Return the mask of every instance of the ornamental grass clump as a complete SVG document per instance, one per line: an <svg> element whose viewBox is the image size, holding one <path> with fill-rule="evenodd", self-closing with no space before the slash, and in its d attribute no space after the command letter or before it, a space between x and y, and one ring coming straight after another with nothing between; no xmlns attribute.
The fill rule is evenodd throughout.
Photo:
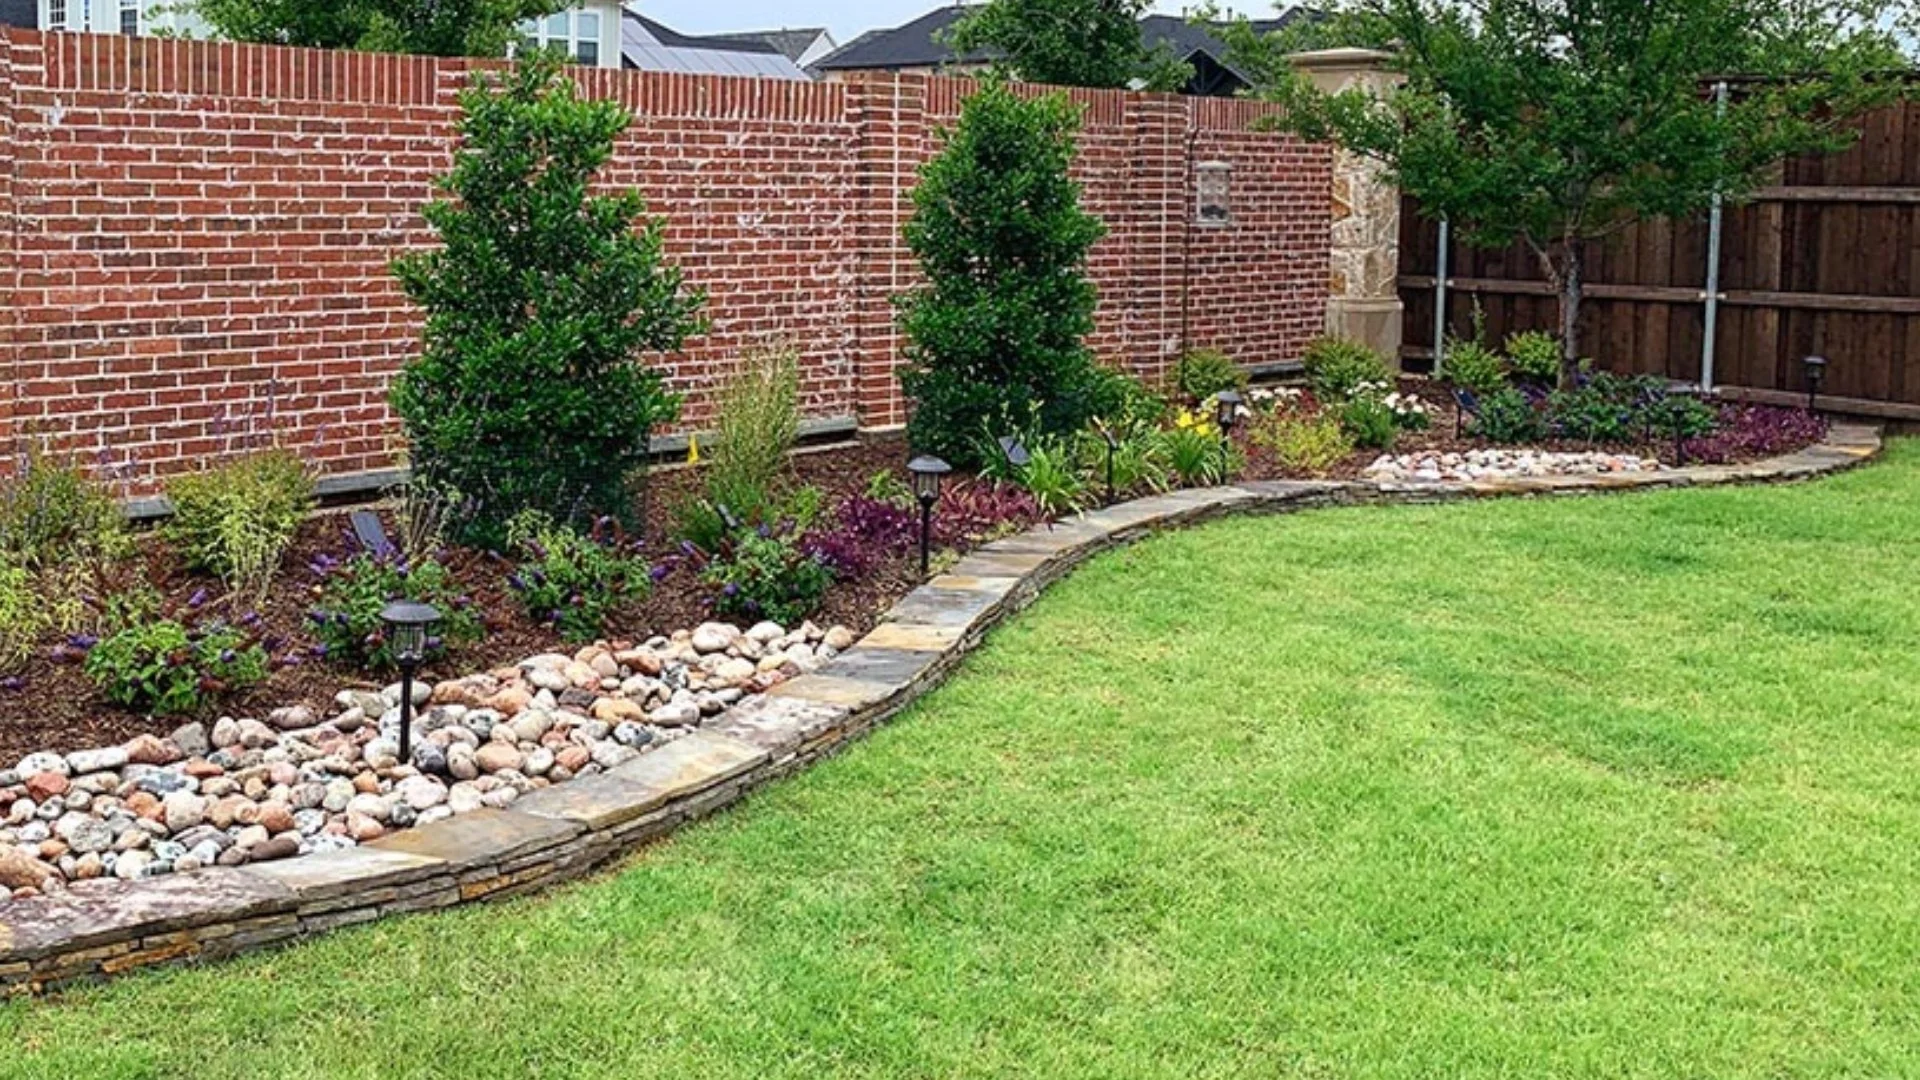
<svg viewBox="0 0 1920 1080"><path fill-rule="evenodd" d="M688 500L678 511L678 536L711 551L729 531L771 523L796 509L787 505L779 484L797 440L800 409L798 391L798 353L790 344L750 353L739 372L724 384L719 395L716 437L709 442L704 464L702 497Z"/></svg>
<svg viewBox="0 0 1920 1080"><path fill-rule="evenodd" d="M457 538L496 551L506 547L505 524L526 509L584 528L601 515L635 523L631 487L648 457L650 431L678 415L678 401L641 356L676 349L700 328L701 293L684 288L680 271L664 260L663 222L647 217L645 200L633 189L588 195L632 117L612 100L584 100L553 58L542 54L497 73L481 73L461 95L460 143L452 170L436 183L440 197L422 210L442 246L398 258L393 269L407 295L427 312L423 350L396 379L392 403L404 422L415 473L463 495Z"/></svg>

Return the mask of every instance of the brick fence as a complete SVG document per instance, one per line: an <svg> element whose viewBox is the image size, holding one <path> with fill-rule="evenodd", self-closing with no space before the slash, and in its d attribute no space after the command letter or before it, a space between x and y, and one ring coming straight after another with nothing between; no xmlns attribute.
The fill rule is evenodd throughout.
<svg viewBox="0 0 1920 1080"><path fill-rule="evenodd" d="M473 74L468 61L12 30L0 43L0 446L29 430L133 466L144 482L229 449L242 434L273 429L337 476L392 466L402 446L384 398L389 377L416 347L420 318L386 271L393 255L432 242L418 212L450 158L457 93ZM708 421L715 379L753 343L785 338L801 349L806 412L880 429L905 420L895 372L902 347L889 298L914 283L916 266L900 240L914 180L969 83L903 74L830 85L583 69L574 73L589 96L617 99L636 115L605 182L640 189L668 224L668 253L710 297L711 332L661 361L687 399L683 428ZM1245 364L1290 359L1324 324L1328 285L1331 156L1325 148L1248 130L1258 104L1116 92L1073 92L1086 111L1077 171L1088 205L1112 230L1091 259L1102 297L1095 344L1104 359L1154 377L1186 346L1220 346ZM1230 163L1232 222L1196 225L1193 166Z"/></svg>

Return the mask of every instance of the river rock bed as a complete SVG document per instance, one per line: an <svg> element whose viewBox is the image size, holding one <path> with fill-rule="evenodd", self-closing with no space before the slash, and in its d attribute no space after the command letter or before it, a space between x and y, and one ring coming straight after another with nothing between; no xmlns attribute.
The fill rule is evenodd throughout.
<svg viewBox="0 0 1920 1080"><path fill-rule="evenodd" d="M1589 452L1561 452L1526 449L1476 449L1463 452L1382 455L1364 470L1364 477L1371 480L1429 482L1485 480L1510 478L1656 472L1668 468L1656 459L1627 453Z"/></svg>
<svg viewBox="0 0 1920 1080"><path fill-rule="evenodd" d="M0 773L0 896L24 897L61 888L66 882L111 876L129 880L217 865L232 866L350 847L402 829L487 807L506 807L528 791L613 768L682 736L739 701L815 668L853 643L851 630L806 624L792 631L768 622L743 630L727 623L709 623L642 643L602 642L572 652L535 655L509 667L414 687L415 721L411 762L398 759L400 687L341 690L325 719L303 706L277 709L264 716L185 724L165 738L145 734L118 746L62 754L32 753Z"/></svg>

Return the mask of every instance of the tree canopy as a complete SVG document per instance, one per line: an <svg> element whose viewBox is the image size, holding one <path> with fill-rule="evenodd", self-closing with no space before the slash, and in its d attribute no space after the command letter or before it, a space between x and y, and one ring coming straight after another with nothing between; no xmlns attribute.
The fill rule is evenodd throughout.
<svg viewBox="0 0 1920 1080"><path fill-rule="evenodd" d="M240 41L308 47L447 56L503 56L516 37L520 23L562 9L565 0L191 0L194 10L226 38Z"/></svg>
<svg viewBox="0 0 1920 1080"><path fill-rule="evenodd" d="M1141 88L1164 91L1179 90L1192 76L1192 69L1165 49L1150 50L1144 45L1139 19L1151 6L1150 0L991 0L955 24L946 43L959 55L982 51L992 54L1003 73L1023 81L1096 88Z"/></svg>
<svg viewBox="0 0 1920 1080"><path fill-rule="evenodd" d="M1427 215L1446 216L1468 242L1493 247L1524 241L1560 295L1563 379L1577 371L1583 241L1597 240L1646 216L1695 216L1718 194L1735 201L1763 182L1770 168L1789 155L1842 149L1854 136L1851 118L1902 93L1905 82L1885 75L1902 60L1899 40L1880 3L1842 0L1348 0L1314 31L1325 42L1391 43L1389 64L1405 82L1384 98L1360 89L1325 94L1292 71L1284 54L1301 43L1290 37L1263 39L1242 21L1228 35L1241 64L1261 76L1264 96L1288 106L1276 124L1379 161ZM1731 79L1723 101L1713 88Z"/></svg>

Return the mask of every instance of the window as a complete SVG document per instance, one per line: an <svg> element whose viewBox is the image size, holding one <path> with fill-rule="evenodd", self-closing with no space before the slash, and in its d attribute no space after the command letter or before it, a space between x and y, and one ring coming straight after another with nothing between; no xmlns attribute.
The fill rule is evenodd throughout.
<svg viewBox="0 0 1920 1080"><path fill-rule="evenodd" d="M1197 221L1204 225L1225 225L1231 223L1231 165L1223 162L1208 162L1195 165L1197 200Z"/></svg>
<svg viewBox="0 0 1920 1080"><path fill-rule="evenodd" d="M141 23L140 0L119 0L119 32L124 35L131 36L137 36L141 30Z"/></svg>
<svg viewBox="0 0 1920 1080"><path fill-rule="evenodd" d="M569 13L562 11L551 15L547 18L542 37L542 45L557 42L564 43L569 37Z"/></svg>
<svg viewBox="0 0 1920 1080"><path fill-rule="evenodd" d="M68 8L65 0L49 0L48 7L47 29L54 30L62 30L67 29Z"/></svg>
<svg viewBox="0 0 1920 1080"><path fill-rule="evenodd" d="M597 66L599 61L600 16L596 13L583 11L577 14L575 39L572 52L577 61L582 65Z"/></svg>

